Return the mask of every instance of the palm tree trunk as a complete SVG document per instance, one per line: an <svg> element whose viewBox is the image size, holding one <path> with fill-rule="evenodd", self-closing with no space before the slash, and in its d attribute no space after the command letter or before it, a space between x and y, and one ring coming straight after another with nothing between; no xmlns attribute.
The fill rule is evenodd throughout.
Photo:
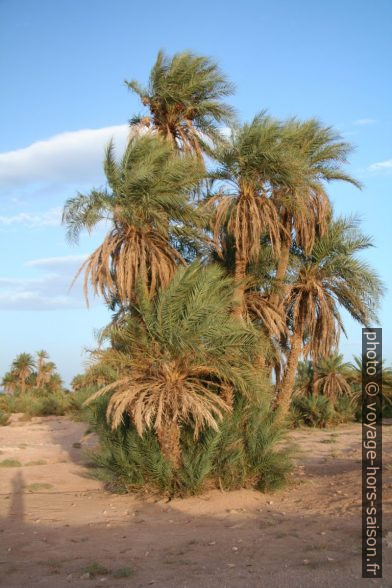
<svg viewBox="0 0 392 588"><path fill-rule="evenodd" d="M182 464L182 459L180 441L180 429L176 421L166 424L157 430L157 435L163 456L169 461L175 470L178 470Z"/></svg>
<svg viewBox="0 0 392 588"><path fill-rule="evenodd" d="M289 240L287 239L282 241L275 279L277 285L279 290L272 293L270 297L270 302L276 306L282 298L284 294L282 290L284 281L287 271L289 263L289 256L291 243L291 239Z"/></svg>
<svg viewBox="0 0 392 588"><path fill-rule="evenodd" d="M236 290L235 292L238 304L234 311L234 314L239 317L244 317L245 304L244 299L245 285L246 269L247 263L245 258L237 248L235 256L235 276Z"/></svg>
<svg viewBox="0 0 392 588"><path fill-rule="evenodd" d="M293 335L291 341L291 347L285 371L280 388L279 389L275 404L276 416L277 421L282 422L287 416L290 406L295 381L295 377L302 348L302 329L300 329L295 333Z"/></svg>

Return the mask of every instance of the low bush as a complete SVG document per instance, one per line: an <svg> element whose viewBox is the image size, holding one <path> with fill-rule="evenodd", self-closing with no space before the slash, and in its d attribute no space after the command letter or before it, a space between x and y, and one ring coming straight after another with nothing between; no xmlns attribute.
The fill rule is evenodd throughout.
<svg viewBox="0 0 392 588"><path fill-rule="evenodd" d="M352 401L352 399L344 396L339 397L334 403L330 398L323 395L310 395L294 397L291 409L291 423L293 427L304 426L302 425L322 428L354 420L356 411L356 406Z"/></svg>
<svg viewBox="0 0 392 588"><path fill-rule="evenodd" d="M264 406L249 408L244 401L237 402L233 411L221 424L218 432L211 429L204 430L196 442L190 427L183 427L181 434L182 464L178 470L174 470L169 462L163 456L155 433L150 429L140 436L126 415L120 428L112 431L107 423L106 416L107 400L99 399L90 408L90 426L99 436L101 443L99 450L90 454L97 467L96 475L117 491L125 492L143 490L169 495L192 495L213 487L227 490L245 487L253 487L263 491L276 488L284 483L291 468L291 457L287 452L277 451L276 444L282 437L283 430L275 426L271 415Z"/></svg>
<svg viewBox="0 0 392 588"><path fill-rule="evenodd" d="M10 417L10 413L5 411L4 410L0 408L0 426L4 426L8 425Z"/></svg>
<svg viewBox="0 0 392 588"><path fill-rule="evenodd" d="M60 416L66 414L69 406L69 395L62 392L48 392L37 389L37 390L18 394L11 396L5 396L1 400L0 411L8 413L23 413L29 417L38 416L48 416L53 415Z"/></svg>

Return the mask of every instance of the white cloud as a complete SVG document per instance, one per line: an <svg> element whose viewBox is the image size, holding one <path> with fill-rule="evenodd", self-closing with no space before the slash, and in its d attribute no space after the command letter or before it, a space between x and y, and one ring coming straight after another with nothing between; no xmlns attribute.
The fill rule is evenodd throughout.
<svg viewBox="0 0 392 588"><path fill-rule="evenodd" d="M24 226L30 228L35 228L51 226L59 226L61 223L61 219L62 211L61 207L56 207L41 213L21 212L17 214L8 216L2 215L0 217L0 226Z"/></svg>
<svg viewBox="0 0 392 588"><path fill-rule="evenodd" d="M25 265L29 267L35 267L53 269L59 270L69 266L81 265L86 258L87 258L87 254L82 254L80 255L73 255L58 257L41 258L27 261Z"/></svg>
<svg viewBox="0 0 392 588"><path fill-rule="evenodd" d="M356 126L367 126L375 124L377 122L375 119L371 118L365 118L361 119L357 119L352 123Z"/></svg>
<svg viewBox="0 0 392 588"><path fill-rule="evenodd" d="M369 168L370 171L376 171L391 170L392 168L392 159L391 159L380 162L377 162L370 165Z"/></svg>
<svg viewBox="0 0 392 588"><path fill-rule="evenodd" d="M85 129L72 132L65 132L44 140L38 141L27 147L12 151L0 153L0 185L7 186L14 186L29 183L49 183L58 182L69 185L74 183L87 182L93 182L102 177L102 163L104 156L104 147L112 137L120 153L129 133L129 125L119 125L97 129Z"/></svg>
<svg viewBox="0 0 392 588"><path fill-rule="evenodd" d="M25 265L44 270L44 274L36 278L0 278L0 310L52 310L81 308L86 307L82 291L82 277L69 289L77 271L86 257L85 255L72 255L61 257L44 258L27 261ZM92 297L90 303L95 302Z"/></svg>

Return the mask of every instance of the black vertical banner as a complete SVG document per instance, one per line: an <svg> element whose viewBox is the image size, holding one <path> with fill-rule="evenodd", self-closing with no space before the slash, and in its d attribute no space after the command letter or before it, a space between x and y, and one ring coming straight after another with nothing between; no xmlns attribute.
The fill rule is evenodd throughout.
<svg viewBox="0 0 392 588"><path fill-rule="evenodd" d="M362 329L362 578L382 578L382 328L377 328Z"/></svg>

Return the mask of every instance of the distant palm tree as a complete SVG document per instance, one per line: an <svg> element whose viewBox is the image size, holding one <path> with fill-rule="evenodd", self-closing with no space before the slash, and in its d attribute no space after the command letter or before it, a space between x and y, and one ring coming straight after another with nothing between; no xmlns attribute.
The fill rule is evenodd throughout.
<svg viewBox="0 0 392 588"><path fill-rule="evenodd" d="M37 363L37 367L36 388L40 388L43 382L43 378L44 366L46 365L46 361L49 357L48 353L44 350L41 350L36 352L37 357L38 359Z"/></svg>
<svg viewBox="0 0 392 588"><path fill-rule="evenodd" d="M74 392L77 392L83 388L86 384L85 378L85 374L78 374L72 379L71 383L71 387Z"/></svg>
<svg viewBox="0 0 392 588"><path fill-rule="evenodd" d="M196 439L203 426L217 429L217 423L227 411L232 411L235 393L253 398L260 391L260 376L251 361L259 340L256 331L240 322L230 313L233 294L233 283L217 266L211 265L205 268L196 263L178 271L167 289L161 291L154 303L147 299L141 300L138 315L133 315L112 330L112 348L96 353L100 362L118 372L116 380L93 395L89 401L111 391L107 412L114 429L121 423L124 413L128 413L140 435L147 429L154 428L164 455L176 469L181 463L180 437L181 425L187 423L192 425Z"/></svg>
<svg viewBox="0 0 392 588"><path fill-rule="evenodd" d="M315 382L315 387L317 391L321 391L323 395L335 402L338 396L345 395L351 397L353 396L353 392L349 382L350 371L348 363L343 362L343 356L339 354L334 354L330 356L322 358L317 365L317 378Z"/></svg>
<svg viewBox="0 0 392 588"><path fill-rule="evenodd" d="M12 371L18 379L19 384L21 392L24 393L26 389L26 382L28 378L33 372L35 368L35 363L34 359L31 354L25 353L20 353L12 363Z"/></svg>
<svg viewBox="0 0 392 588"><path fill-rule="evenodd" d="M310 360L304 360L298 362L297 370L295 380L295 385L294 387L296 396L311 396L314 391L314 373L313 362Z"/></svg>
<svg viewBox="0 0 392 588"><path fill-rule="evenodd" d="M54 362L47 362L41 367L40 378L40 385L39 387L47 385L51 382L52 378L57 375L56 372L56 366Z"/></svg>
<svg viewBox="0 0 392 588"><path fill-rule="evenodd" d="M161 50L151 71L148 87L144 88L135 81L126 82L129 88L139 96L142 102L149 110L149 116L138 116L131 119L131 126L151 127L168 139L177 150L194 153L201 159L203 151L209 153L213 144L219 142L222 138L218 125L231 123L233 116L233 109L222 101L222 98L233 93L233 87L219 69L215 62L206 57L195 55L189 52L177 53L170 59Z"/></svg>
<svg viewBox="0 0 392 588"><path fill-rule="evenodd" d="M112 228L101 245L88 258L77 273L85 270L84 288L86 299L89 281L95 294L100 294L110 303L115 297L124 305L135 300L138 279L152 296L158 287L167 285L179 265L183 265L185 261L181 254L173 245L176 240L198 242L201 232L197 227L201 225L201 215L188 200L189 195L197 186L203 174L200 164L191 156L177 157L165 139L157 136L145 136L131 138L120 164L115 161L112 142L106 150L105 171L110 191L93 191L87 195L80 195L67 201L63 215L63 222L67 225L69 238L76 239L82 229L92 230L101 220L106 219L112 223Z"/></svg>
<svg viewBox="0 0 392 588"><path fill-rule="evenodd" d="M297 259L297 265L293 270L292 281L288 288L284 303L291 330L289 341L290 349L283 378L278 388L276 403L280 415L284 419L289 409L298 362L302 351L316 360L323 356L327 356L335 351L339 339L340 331L343 327L339 307L344 307L354 319L365 326L372 320L376 320L375 312L383 289L381 281L373 270L365 263L354 257L356 253L371 246L371 239L358 232L356 219L339 219L331 223L327 233L317 240L310 256L305 256Z"/></svg>
<svg viewBox="0 0 392 588"><path fill-rule="evenodd" d="M2 380L1 384L3 387L6 394L13 394L15 391L17 386L18 380L17 374L13 371L8 371L4 376Z"/></svg>
<svg viewBox="0 0 392 588"><path fill-rule="evenodd" d="M362 360L360 356L354 356L354 361L348 364L350 371L348 378L353 389L355 398L359 401L362 396ZM385 365L385 360L382 360L381 365L377 367L381 370L381 376L383 399L392 404L392 368Z"/></svg>
<svg viewBox="0 0 392 588"><path fill-rule="evenodd" d="M62 389L63 383L62 379L59 374L55 372L55 373L52 372L50 376L47 380L46 385L48 390L53 393L56 392L60 392Z"/></svg>
<svg viewBox="0 0 392 588"><path fill-rule="evenodd" d="M257 261L262 247L261 236L266 235L269 239L276 257L280 254L281 238L281 225L276 207L271 197L274 190L293 187L298 183L302 167L301 160L293 158L289 150L282 147L282 131L280 122L262 113L250 123L234 129L229 142L216 150L215 155L219 166L217 171L212 174L213 179L220 182L217 193L209 198L206 203L214 209L213 222L214 239L217 250L222 256L228 245L228 237L233 241L234 251L235 278L237 283L238 315L244 315L245 311L244 293L246 288L246 273L249 263Z"/></svg>

